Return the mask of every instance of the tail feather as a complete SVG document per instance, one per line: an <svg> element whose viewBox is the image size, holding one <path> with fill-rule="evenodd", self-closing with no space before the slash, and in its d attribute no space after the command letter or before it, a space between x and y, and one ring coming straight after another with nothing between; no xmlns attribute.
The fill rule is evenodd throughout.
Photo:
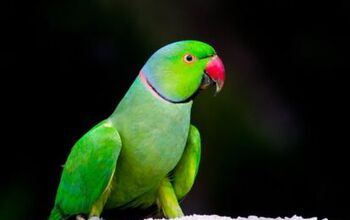
<svg viewBox="0 0 350 220"><path fill-rule="evenodd" d="M50 216L49 216L48 220L64 220L68 217L66 216L65 216L59 208L55 207L54 207L51 212Z"/></svg>

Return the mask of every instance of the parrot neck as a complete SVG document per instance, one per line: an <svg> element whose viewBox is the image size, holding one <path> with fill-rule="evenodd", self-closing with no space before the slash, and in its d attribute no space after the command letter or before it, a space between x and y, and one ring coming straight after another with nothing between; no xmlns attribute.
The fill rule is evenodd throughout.
<svg viewBox="0 0 350 220"><path fill-rule="evenodd" d="M142 71L140 71L139 76L141 80L141 81L153 95L165 101L176 104L179 103L186 103L192 101L192 96L189 98L181 101L177 101L171 100L162 95L161 93L157 91L157 89L153 87L149 81L147 79L145 75Z"/></svg>

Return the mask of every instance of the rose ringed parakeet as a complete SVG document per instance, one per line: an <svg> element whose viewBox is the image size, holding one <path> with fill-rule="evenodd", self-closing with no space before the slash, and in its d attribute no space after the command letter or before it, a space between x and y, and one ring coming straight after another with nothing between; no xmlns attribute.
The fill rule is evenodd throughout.
<svg viewBox="0 0 350 220"><path fill-rule="evenodd" d="M103 209L133 207L147 208L154 204L158 206L165 216L169 218L182 216L183 213L178 203L190 190L194 182L198 169L200 158L200 135L196 127L190 124L190 116L192 100L199 90L206 88L216 83L216 92L220 91L224 83L225 76L223 63L210 45L199 41L188 40L177 42L164 46L153 54L143 67L130 88L110 117L99 123L79 139L73 147L64 166L55 201L49 220L62 220L74 215L83 214L89 217L100 216Z"/></svg>

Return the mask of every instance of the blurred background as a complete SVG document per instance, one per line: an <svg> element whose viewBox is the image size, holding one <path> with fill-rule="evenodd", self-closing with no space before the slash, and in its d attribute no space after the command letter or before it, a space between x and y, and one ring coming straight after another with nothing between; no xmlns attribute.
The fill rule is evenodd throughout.
<svg viewBox="0 0 350 220"><path fill-rule="evenodd" d="M149 56L157 49L171 42L186 39L197 39L213 45L225 64L227 78L223 91L213 98L213 91L204 91L195 100L192 115L192 123L198 127L202 135L202 160L197 180L192 190L181 204L186 214L218 214L232 217L254 215L273 217L298 215L334 219L347 219L349 192L345 179L349 177L347 148L348 126L345 103L349 101L346 82L341 76L349 74L348 48L350 17L349 13L350 5L348 1L254 1L250 0L222 1L199 1L69 0L53 0L49 1L6 1L2 4L1 47L2 108L5 112L2 122L0 209L0 219L46 219L52 207L62 168L72 145L94 125L110 115L133 81ZM108 219L117 219L118 211L103 214ZM152 214L152 209L135 218ZM130 211L124 216L132 216L135 211Z"/></svg>

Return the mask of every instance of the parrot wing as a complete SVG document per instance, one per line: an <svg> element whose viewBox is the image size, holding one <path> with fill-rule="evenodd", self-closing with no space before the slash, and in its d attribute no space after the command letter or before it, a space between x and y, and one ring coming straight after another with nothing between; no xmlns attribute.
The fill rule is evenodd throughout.
<svg viewBox="0 0 350 220"><path fill-rule="evenodd" d="M94 204L108 188L114 174L118 157L122 146L120 137L115 127L107 119L94 127L81 138L73 147L64 167L56 198L55 205L61 212L67 215L71 215L81 213L89 213Z"/></svg>
<svg viewBox="0 0 350 220"><path fill-rule="evenodd" d="M201 141L199 132L195 126L191 125L185 149L181 159L175 168L173 172L172 182L175 193L177 198L181 199L189 192L192 187L198 172L201 154Z"/></svg>

